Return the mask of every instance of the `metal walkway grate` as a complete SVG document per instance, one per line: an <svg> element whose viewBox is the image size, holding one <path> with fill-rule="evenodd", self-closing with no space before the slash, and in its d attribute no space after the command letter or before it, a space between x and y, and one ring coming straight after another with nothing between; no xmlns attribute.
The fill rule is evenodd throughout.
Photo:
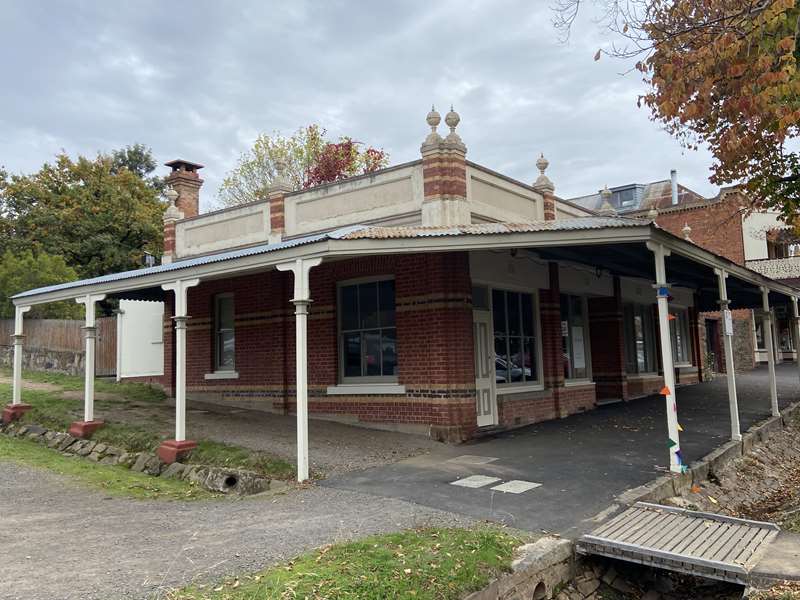
<svg viewBox="0 0 800 600"><path fill-rule="evenodd" d="M746 585L749 572L762 556L763 552L778 534L779 528L773 524L639 502L588 534L582 536L577 543L577 551L582 554L594 554L665 569Z"/></svg>

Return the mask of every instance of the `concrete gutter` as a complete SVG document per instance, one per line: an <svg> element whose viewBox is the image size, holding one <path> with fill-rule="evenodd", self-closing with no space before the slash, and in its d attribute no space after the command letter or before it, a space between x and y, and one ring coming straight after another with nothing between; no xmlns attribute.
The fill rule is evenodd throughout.
<svg viewBox="0 0 800 600"><path fill-rule="evenodd" d="M779 416L769 418L751 427L743 436L742 441L730 441L719 447L698 461L691 464L685 473L665 475L641 486L627 490L615 498L616 504L631 505L640 501L657 503L671 497L680 495L689 490L692 486L708 479L709 475L718 473L732 461L751 451L757 445L763 444L776 433L787 427L796 416L800 414L800 401L785 408Z"/></svg>

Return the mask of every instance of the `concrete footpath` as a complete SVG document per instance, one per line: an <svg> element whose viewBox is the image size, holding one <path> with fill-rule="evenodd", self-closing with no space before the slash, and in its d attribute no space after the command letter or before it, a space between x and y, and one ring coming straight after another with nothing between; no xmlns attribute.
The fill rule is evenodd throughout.
<svg viewBox="0 0 800 600"><path fill-rule="evenodd" d="M539 424L464 445L444 447L425 456L418 456L390 465L353 472L325 480L321 485L410 501L482 519L497 521L525 530L557 532L572 538L596 525L590 519L608 507L619 493L646 483L665 473L668 458L664 399L658 395L604 407L565 419ZM677 397L683 454L688 463L698 459L730 440L729 408L724 376L715 381L677 389ZM737 375L742 431L771 415L766 367ZM777 370L780 406L784 407L800 399L800 383L796 364L779 364ZM503 485L508 482L524 482L512 491Z"/></svg>

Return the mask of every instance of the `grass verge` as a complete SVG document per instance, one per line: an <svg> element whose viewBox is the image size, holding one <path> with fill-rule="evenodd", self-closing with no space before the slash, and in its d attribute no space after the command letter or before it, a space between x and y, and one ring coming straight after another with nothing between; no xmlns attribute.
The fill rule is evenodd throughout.
<svg viewBox="0 0 800 600"><path fill-rule="evenodd" d="M56 451L28 440L0 436L0 461L9 461L49 470L78 480L92 487L102 490L110 495L128 497L139 499L186 500L205 499L215 497L212 493L183 481L157 478L131 471L123 467L96 464L76 457L67 457Z"/></svg>
<svg viewBox="0 0 800 600"><path fill-rule="evenodd" d="M490 580L509 570L515 549L524 541L496 527L479 527L474 529L430 528L370 537L362 540L329 546L302 555L287 563L253 574L207 586L193 586L170 592L168 600L270 600L302 598L313 600L344 598L356 600L382 600L388 598L414 598L422 600L455 600L486 586Z"/></svg>
<svg viewBox="0 0 800 600"><path fill-rule="evenodd" d="M57 386L61 390L23 389L23 401L31 405L32 409L23 416L23 422L37 424L50 429L66 431L72 422L81 419L83 400L75 397L64 397L63 391L74 391L83 387L83 380L79 377L55 373L25 371L25 380ZM295 467L284 459L238 446L207 440L198 440L198 447L187 459L188 463L251 470L274 479L292 480L295 474ZM153 452L165 438L155 424L131 424L106 420L105 426L93 433L92 440L125 449L130 452ZM104 391L114 396L104 399L96 399L95 405L98 409L124 406L131 402L155 402L164 400L163 392L151 386L139 383L126 383L120 384L96 380L96 391ZM4 404L11 400L11 384L0 384L0 403Z"/></svg>

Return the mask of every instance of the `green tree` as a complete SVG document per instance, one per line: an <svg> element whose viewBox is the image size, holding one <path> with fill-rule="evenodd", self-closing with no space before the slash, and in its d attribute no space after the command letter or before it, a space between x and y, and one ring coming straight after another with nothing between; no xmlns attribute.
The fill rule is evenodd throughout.
<svg viewBox="0 0 800 600"><path fill-rule="evenodd" d="M270 184L275 179L280 162L285 166L284 175L293 189L300 189L370 172L383 167L388 163L388 155L382 150L368 147L347 137L342 137L336 142L325 139L326 130L313 124L298 130L288 137L276 132L271 135L263 134L258 136L252 148L241 156L236 166L227 174L220 187L219 198L224 205L236 205L265 198Z"/></svg>
<svg viewBox="0 0 800 600"><path fill-rule="evenodd" d="M38 172L31 175L0 176L0 251L11 250L14 254L29 250L37 254L60 255L83 278L141 267L144 252L160 255L163 245L162 205L157 189L138 174L147 170L135 172L113 156L99 155L93 160L81 156L74 161L64 154L59 154L53 164L47 163Z"/></svg>
<svg viewBox="0 0 800 600"><path fill-rule="evenodd" d="M41 253L35 255L29 249L16 254L8 249L0 258L0 318L13 318L15 314L14 306L10 298L15 294L30 289L72 281L78 278L76 271L68 266L62 257ZM76 303L67 301L35 306L26 316L34 318L75 319L82 317L82 307Z"/></svg>
<svg viewBox="0 0 800 600"><path fill-rule="evenodd" d="M159 193L163 192L166 184L164 177L152 175L158 166L150 148L140 143L137 143L121 149L114 150L111 154L112 164L112 173L118 174L122 169L126 169L138 176Z"/></svg>

